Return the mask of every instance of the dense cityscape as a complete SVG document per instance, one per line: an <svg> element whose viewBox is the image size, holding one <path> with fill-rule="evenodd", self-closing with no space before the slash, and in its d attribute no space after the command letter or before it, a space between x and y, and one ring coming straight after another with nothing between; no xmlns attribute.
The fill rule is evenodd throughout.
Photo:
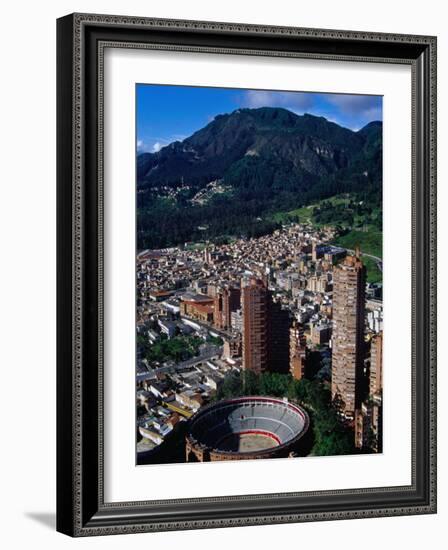
<svg viewBox="0 0 448 550"><path fill-rule="evenodd" d="M302 452L292 452L287 456L382 452L382 284L367 282L365 257L359 247L352 250L332 244L338 235L338 229L330 225L320 227L305 221L286 223L271 233L255 238L226 239L224 243L193 242L170 248L139 251L137 258L137 463L186 461L185 444L185 425L201 410L223 399L244 395L270 395L301 405L311 419L311 443L302 442ZM381 259L370 257L381 271Z"/></svg>
<svg viewBox="0 0 448 550"><path fill-rule="evenodd" d="M139 84L136 89L137 128L136 159L137 256L136 261L136 436L137 464L145 464L382 453L382 352L383 334L382 277L382 97L372 96Z"/></svg>

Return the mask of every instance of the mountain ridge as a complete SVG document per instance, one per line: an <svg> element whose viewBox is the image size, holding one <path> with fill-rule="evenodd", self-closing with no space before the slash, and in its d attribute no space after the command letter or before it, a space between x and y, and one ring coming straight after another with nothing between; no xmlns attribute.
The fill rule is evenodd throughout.
<svg viewBox="0 0 448 550"><path fill-rule="evenodd" d="M218 115L207 125L182 141L176 141L154 153L141 153L137 159L137 180L140 187L149 187L153 184L177 185L182 177L194 185L202 185L206 179L210 181L225 176L225 172L234 161L241 160L250 150L255 154L276 153L284 158L296 161L302 157L305 170L313 174L317 169L319 176L331 172L346 165L354 152L362 147L364 139L363 131L367 128L373 129L382 127L381 122L370 123L356 132L320 117L310 114L298 115L284 108L261 107L257 109L238 109L229 114ZM335 166L331 166L329 155L335 162ZM294 155L293 160L288 152ZM289 151L284 147L289 146Z"/></svg>
<svg viewBox="0 0 448 550"><path fill-rule="evenodd" d="M219 226L226 232L238 227L237 223L229 224L229 228L214 217L233 215L232 206L245 220L245 226L253 220L258 208L257 217L267 211L283 210L301 206L310 201L343 192L367 193L376 204L381 203L382 171L382 121L372 121L359 130L354 131L312 114L298 115L284 108L263 107L256 109L238 109L232 113L218 115L209 123L182 141L176 141L154 153L142 153L137 156L137 181L140 235L148 234L147 223L143 218L150 216L157 220L162 217L160 200L166 199L163 208L177 211L179 221L187 208L191 215L203 225ZM219 182L225 192L206 194L207 190L213 182ZM200 212L194 198L201 193L207 196L207 203L202 202ZM189 237L189 232L176 231L180 238ZM192 237L198 233L192 230Z"/></svg>

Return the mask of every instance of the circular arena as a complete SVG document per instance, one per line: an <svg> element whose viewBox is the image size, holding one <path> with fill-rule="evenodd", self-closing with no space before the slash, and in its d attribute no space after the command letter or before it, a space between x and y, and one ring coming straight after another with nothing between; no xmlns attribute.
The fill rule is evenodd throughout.
<svg viewBox="0 0 448 550"><path fill-rule="evenodd" d="M188 462L261 458L287 457L296 451L298 442L308 429L309 421L307 413L300 407L285 400L267 397L252 396L224 400L201 409L190 419L186 439L186 458Z"/></svg>

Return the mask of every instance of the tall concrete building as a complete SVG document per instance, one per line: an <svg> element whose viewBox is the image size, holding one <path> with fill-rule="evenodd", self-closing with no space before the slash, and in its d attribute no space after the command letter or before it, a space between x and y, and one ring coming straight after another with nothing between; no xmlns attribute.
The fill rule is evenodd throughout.
<svg viewBox="0 0 448 550"><path fill-rule="evenodd" d="M362 449L369 449L375 452L382 452L382 373L383 351L383 332L374 335L371 341L370 358L369 396L356 411L355 416L355 447Z"/></svg>
<svg viewBox="0 0 448 550"><path fill-rule="evenodd" d="M209 245L207 244L204 249L203 254L203 260L205 264L210 265L212 261L211 258L211 253Z"/></svg>
<svg viewBox="0 0 448 550"><path fill-rule="evenodd" d="M217 289L213 297L214 301L214 305L213 322L216 327L222 329L223 327L223 297L222 293Z"/></svg>
<svg viewBox="0 0 448 550"><path fill-rule="evenodd" d="M290 319L289 312L281 307L281 304L274 302L270 298L268 310L268 371L286 374L289 372L289 337Z"/></svg>
<svg viewBox="0 0 448 550"><path fill-rule="evenodd" d="M242 291L243 343L243 367L258 374L265 372L280 372L287 373L289 368L289 315L287 311L281 309L281 305L273 302L271 293L262 279L252 278L244 284Z"/></svg>
<svg viewBox="0 0 448 550"><path fill-rule="evenodd" d="M374 452L382 452L382 410L380 401L370 400L362 403L360 408L356 410L354 426L355 434L355 447L359 449L368 449Z"/></svg>
<svg viewBox="0 0 448 550"><path fill-rule="evenodd" d="M369 393L372 397L381 395L382 387L382 374L383 352L383 333L381 332L372 338L371 345L370 367L369 386Z"/></svg>
<svg viewBox="0 0 448 550"><path fill-rule="evenodd" d="M289 344L290 358L290 373L297 381L303 378L305 374L306 362L306 338L304 332L304 328L302 324L296 321L294 321L290 329L290 340Z"/></svg>
<svg viewBox="0 0 448 550"><path fill-rule="evenodd" d="M366 283L366 269L359 257L359 249L357 249L354 256L347 256L344 261L334 269L333 278L334 283L333 294L333 323L332 346L332 396L334 400L348 419L354 419L356 410L360 405L360 390L364 358L365 287Z"/></svg>
<svg viewBox="0 0 448 550"><path fill-rule="evenodd" d="M239 309L241 305L241 289L237 287L229 287L222 289L218 289L214 298L214 323L216 327L226 330L231 327L231 314Z"/></svg>
<svg viewBox="0 0 448 550"><path fill-rule="evenodd" d="M268 370L268 343L268 316L269 302L271 298L267 287L261 279L251 278L242 289L243 338L243 367L256 373L259 374Z"/></svg>

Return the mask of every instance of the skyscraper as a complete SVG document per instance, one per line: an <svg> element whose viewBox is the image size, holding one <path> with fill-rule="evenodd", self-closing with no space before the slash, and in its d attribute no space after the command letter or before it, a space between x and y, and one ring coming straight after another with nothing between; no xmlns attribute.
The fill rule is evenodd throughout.
<svg viewBox="0 0 448 550"><path fill-rule="evenodd" d="M360 405L360 389L364 357L365 290L366 280L366 269L359 257L359 249L357 249L354 256L347 256L344 261L334 269L333 278L334 283L333 294L333 324L332 347L332 394L333 400L338 402L340 408L347 418L354 419L355 411Z"/></svg>
<svg viewBox="0 0 448 550"><path fill-rule="evenodd" d="M282 309L280 304L273 302L271 293L267 287L265 282L256 278L252 278L242 287L243 343L243 367L258 374L268 371L275 372L287 373L289 368L289 312Z"/></svg>
<svg viewBox="0 0 448 550"><path fill-rule="evenodd" d="M241 304L241 289L236 287L227 287L229 288L220 289L216 294L214 301L214 324L219 328L226 330L231 327L231 314L239 309Z"/></svg>
<svg viewBox="0 0 448 550"><path fill-rule="evenodd" d="M223 308L223 297L221 292L217 291L216 292L213 298L214 300L214 304L213 321L214 325L218 328L223 328L223 318L222 314Z"/></svg>
<svg viewBox="0 0 448 550"><path fill-rule="evenodd" d="M374 400L369 400L362 403L360 408L356 410L354 426L355 432L355 447L359 449L368 449L375 452L382 452L382 414L381 403Z"/></svg>
<svg viewBox="0 0 448 550"><path fill-rule="evenodd" d="M270 294L264 283L261 279L251 278L242 289L243 334L243 364L244 368L259 374L268 370L268 314Z"/></svg>
<svg viewBox="0 0 448 550"><path fill-rule="evenodd" d="M382 385L382 361L383 333L381 332L373 337L371 343L370 367L369 388L369 393L372 397L381 395Z"/></svg>
<svg viewBox="0 0 448 550"><path fill-rule="evenodd" d="M268 371L286 374L289 372L289 335L290 319L288 311L282 308L280 303L272 301L271 297L268 306Z"/></svg>
<svg viewBox="0 0 448 550"><path fill-rule="evenodd" d="M290 340L289 344L290 356L290 373L295 379L300 380L305 375L306 351L306 340L303 325L296 321L294 321L290 329Z"/></svg>
<svg viewBox="0 0 448 550"><path fill-rule="evenodd" d="M382 452L382 375L383 349L383 332L374 335L371 341L370 358L369 396L356 411L355 420L355 447L362 449L369 449L376 452Z"/></svg>

